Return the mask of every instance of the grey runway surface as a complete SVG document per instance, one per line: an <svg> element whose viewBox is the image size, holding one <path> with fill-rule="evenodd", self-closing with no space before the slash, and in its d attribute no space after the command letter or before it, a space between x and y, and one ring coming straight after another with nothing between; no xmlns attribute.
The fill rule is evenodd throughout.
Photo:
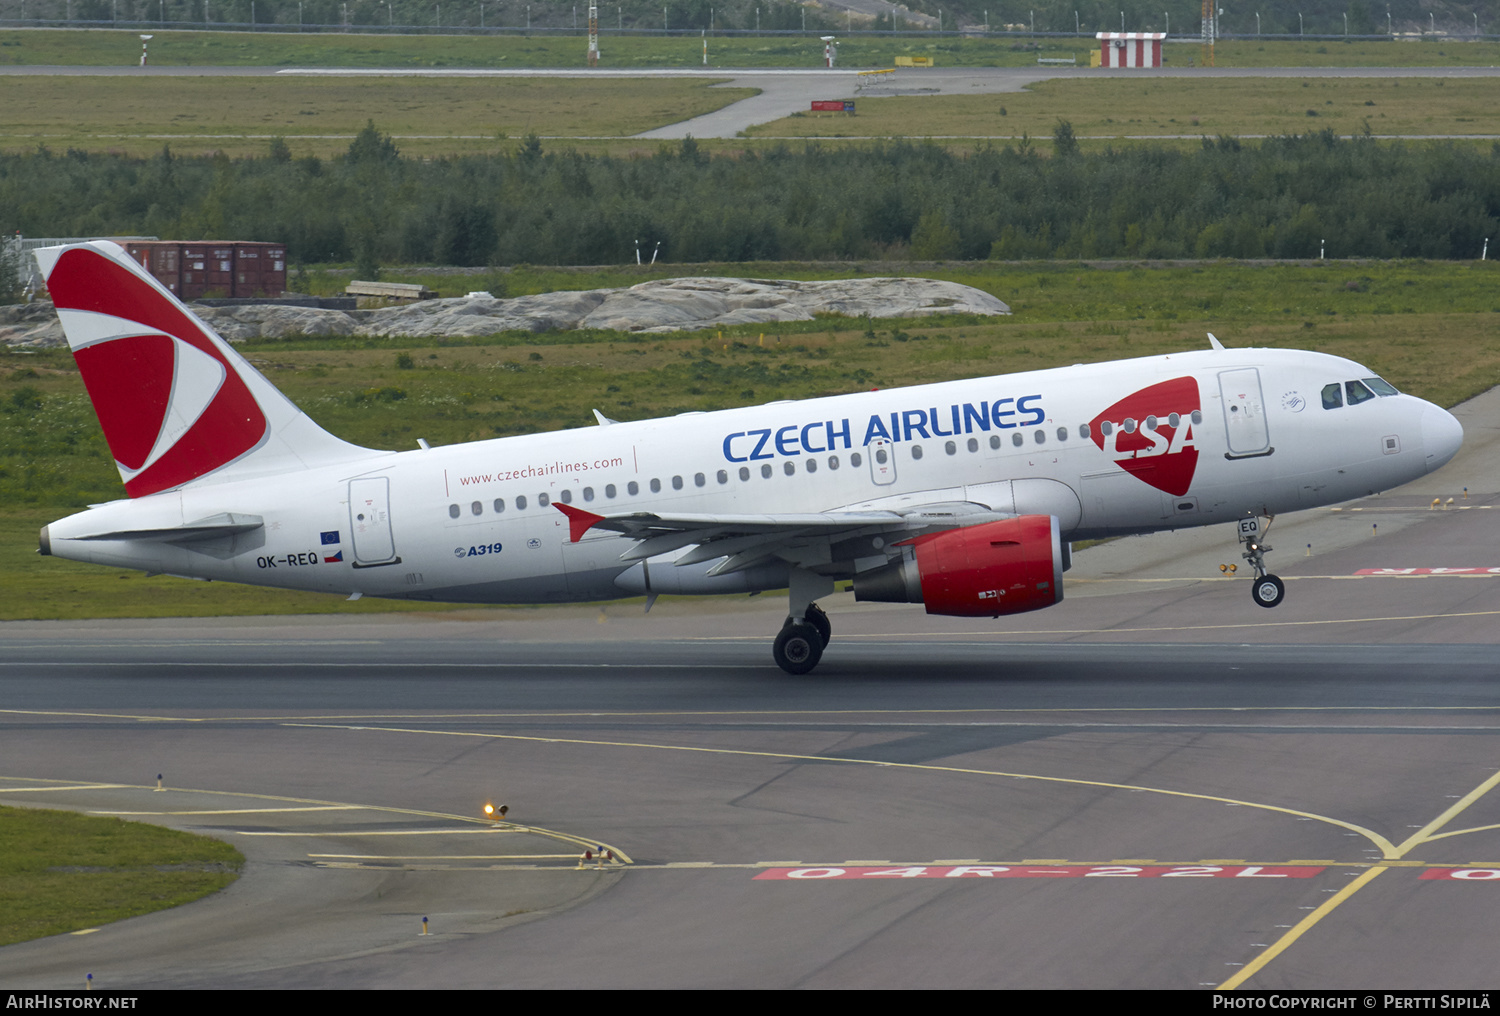
<svg viewBox="0 0 1500 1016"><path fill-rule="evenodd" d="M0 950L0 983L17 988L76 987L91 972L97 987L1023 987L1494 988L1492 956L1500 878L1500 584L1500 394L1460 407L1469 441L1454 462L1409 489L1275 522L1271 562L1288 581L1287 602L1272 612L1252 605L1246 581L1215 577L1236 548L1222 528L1118 541L1079 554L1060 607L990 623L926 617L917 609L828 601L836 636L816 673L792 679L771 664L768 642L785 609L779 598L638 604L380 617L0 625L0 802L119 815L222 836L247 855L245 875L225 893L176 910ZM479 818L486 800L511 808L499 826ZM1360 575L1371 569L1453 569L1395 576ZM583 849L613 855L578 869Z"/></svg>

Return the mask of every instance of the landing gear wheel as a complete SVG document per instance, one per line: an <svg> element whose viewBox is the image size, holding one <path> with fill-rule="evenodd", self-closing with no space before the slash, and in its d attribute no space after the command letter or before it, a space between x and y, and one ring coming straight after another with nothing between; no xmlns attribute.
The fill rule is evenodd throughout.
<svg viewBox="0 0 1500 1016"><path fill-rule="evenodd" d="M1278 576L1267 574L1255 579L1252 585L1252 596L1255 602L1262 607L1271 608L1277 606L1285 596L1284 583Z"/></svg>
<svg viewBox="0 0 1500 1016"><path fill-rule="evenodd" d="M817 629L825 649L831 638L831 623L825 611L815 603L809 605L804 614L804 621Z"/></svg>
<svg viewBox="0 0 1500 1016"><path fill-rule="evenodd" d="M824 645L821 633L816 627L805 622L792 622L784 626L776 638L773 647L773 655L777 665L787 673L795 675L806 674L815 668L821 658Z"/></svg>

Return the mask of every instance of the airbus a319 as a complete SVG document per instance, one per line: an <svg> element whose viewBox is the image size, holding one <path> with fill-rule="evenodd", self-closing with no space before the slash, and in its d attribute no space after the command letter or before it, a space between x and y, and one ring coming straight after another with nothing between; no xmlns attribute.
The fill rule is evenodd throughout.
<svg viewBox="0 0 1500 1016"><path fill-rule="evenodd" d="M599 419L594 427L400 452L359 448L324 431L114 244L97 242L36 252L67 337L128 495L49 524L39 534L42 554L156 573L361 596L485 603L593 601L622 597L789 590L788 611L772 653L784 671L803 674L818 665L832 631L816 600L847 582L859 600L922 603L928 613L991 619L1060 603L1071 541L1221 523L1236 524L1256 604L1274 608L1285 595L1282 581L1266 570L1258 520L1393 488L1446 464L1461 446L1462 428L1448 411L1399 390L1354 361L1311 351L1211 348L1198 351L632 422Z"/></svg>

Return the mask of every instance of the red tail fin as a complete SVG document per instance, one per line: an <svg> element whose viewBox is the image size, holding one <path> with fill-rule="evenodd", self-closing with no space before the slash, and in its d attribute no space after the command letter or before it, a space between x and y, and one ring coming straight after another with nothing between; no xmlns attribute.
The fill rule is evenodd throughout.
<svg viewBox="0 0 1500 1016"><path fill-rule="evenodd" d="M333 459L348 459L364 451L320 430L226 343L145 272L117 245L99 242L36 252L74 355L129 496L138 498L228 470L224 479L281 472Z"/></svg>

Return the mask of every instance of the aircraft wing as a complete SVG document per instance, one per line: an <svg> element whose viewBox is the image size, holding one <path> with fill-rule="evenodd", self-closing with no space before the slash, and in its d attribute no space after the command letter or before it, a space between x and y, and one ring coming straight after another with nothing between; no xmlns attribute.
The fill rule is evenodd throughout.
<svg viewBox="0 0 1500 1016"><path fill-rule="evenodd" d="M943 502L891 510L835 511L816 513L742 514L671 514L647 512L601 515L554 501L554 505L569 519L571 541L577 543L591 528L615 532L638 542L620 557L625 561L643 560L689 547L693 548L672 561L680 567L724 558L706 574L718 576L743 569L765 560L778 557L799 564L829 563L828 549L834 544L863 537L885 537L882 547L926 532L969 526L1014 516L971 502Z"/></svg>

